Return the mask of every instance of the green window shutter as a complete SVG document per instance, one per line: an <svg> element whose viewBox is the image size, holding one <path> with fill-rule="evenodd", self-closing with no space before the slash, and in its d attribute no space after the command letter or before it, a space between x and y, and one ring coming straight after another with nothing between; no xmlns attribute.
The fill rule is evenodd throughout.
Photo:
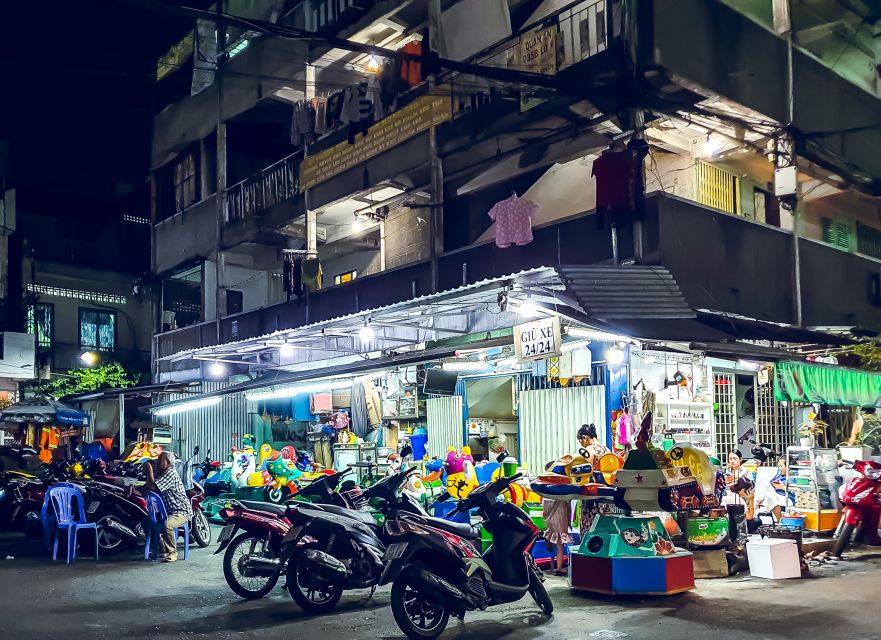
<svg viewBox="0 0 881 640"><path fill-rule="evenodd" d="M823 242L830 244L846 251L850 251L850 228L847 223L835 221L829 218L824 217L821 221Z"/></svg>

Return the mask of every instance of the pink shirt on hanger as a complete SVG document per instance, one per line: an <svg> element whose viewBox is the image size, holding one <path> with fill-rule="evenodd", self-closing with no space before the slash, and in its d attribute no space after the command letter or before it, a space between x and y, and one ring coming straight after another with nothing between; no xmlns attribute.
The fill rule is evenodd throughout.
<svg viewBox="0 0 881 640"><path fill-rule="evenodd" d="M512 195L511 197L499 202L488 212L489 217L496 223L496 245L501 248L508 247L512 245L524 245L529 243L533 240L532 227L532 219L539 206L530 200Z"/></svg>

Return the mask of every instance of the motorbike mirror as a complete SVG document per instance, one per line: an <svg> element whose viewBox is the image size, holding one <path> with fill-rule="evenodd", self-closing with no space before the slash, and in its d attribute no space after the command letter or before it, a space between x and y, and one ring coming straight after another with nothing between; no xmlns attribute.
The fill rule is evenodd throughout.
<svg viewBox="0 0 881 640"><path fill-rule="evenodd" d="M500 464L509 456L509 452L507 450L503 450L496 458L496 462Z"/></svg>
<svg viewBox="0 0 881 640"><path fill-rule="evenodd" d="M200 448L197 444L193 450L193 454L194 456L198 455Z"/></svg>
<svg viewBox="0 0 881 640"><path fill-rule="evenodd" d="M445 491L437 497L437 501L442 503L447 501L452 497L450 493L446 491Z"/></svg>

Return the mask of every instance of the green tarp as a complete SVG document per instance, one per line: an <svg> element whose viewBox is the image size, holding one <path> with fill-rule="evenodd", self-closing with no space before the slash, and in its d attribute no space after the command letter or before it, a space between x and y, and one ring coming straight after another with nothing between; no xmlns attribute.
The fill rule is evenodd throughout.
<svg viewBox="0 0 881 640"><path fill-rule="evenodd" d="M808 402L838 406L881 406L881 374L873 373L830 366L823 366L783 362L775 364L775 396L778 401Z"/></svg>

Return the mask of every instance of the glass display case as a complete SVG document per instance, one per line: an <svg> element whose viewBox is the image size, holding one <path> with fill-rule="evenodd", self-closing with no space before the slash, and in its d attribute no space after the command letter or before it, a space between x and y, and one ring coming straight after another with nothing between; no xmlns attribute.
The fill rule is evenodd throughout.
<svg viewBox="0 0 881 640"><path fill-rule="evenodd" d="M838 462L836 449L824 449L796 446L789 446L786 453L787 470L786 491L794 496L795 503L794 510L805 515L805 528L814 531L830 531L835 529L838 523L839 506L838 493Z"/></svg>

